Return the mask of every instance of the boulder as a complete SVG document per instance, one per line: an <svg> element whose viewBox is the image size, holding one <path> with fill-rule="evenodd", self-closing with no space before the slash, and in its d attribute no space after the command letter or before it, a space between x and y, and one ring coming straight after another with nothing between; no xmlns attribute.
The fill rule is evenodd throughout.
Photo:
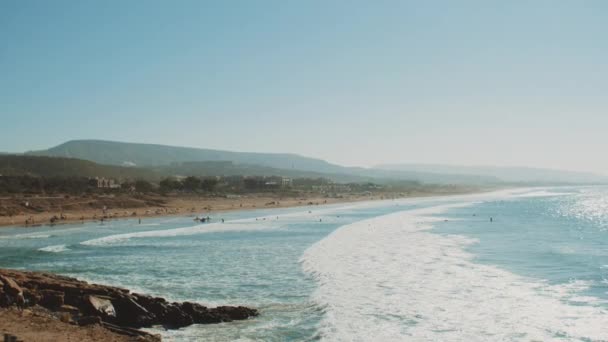
<svg viewBox="0 0 608 342"><path fill-rule="evenodd" d="M173 303L167 306L167 311L164 317L161 318L161 324L168 328L179 328L187 326L193 324L194 322L193 318L184 311L181 308L177 303Z"/></svg>
<svg viewBox="0 0 608 342"><path fill-rule="evenodd" d="M7 300L6 300L9 305L13 303L18 304L16 305L21 305L25 304L25 300L23 295L23 291L19 285L11 278L1 275L0 276L0 280L3 284L3 289Z"/></svg>
<svg viewBox="0 0 608 342"><path fill-rule="evenodd" d="M209 309L202 305L195 303L188 302L184 302L181 306L182 310L190 315L195 323L199 324L220 323L222 322L222 317L215 313L213 309Z"/></svg>
<svg viewBox="0 0 608 342"><path fill-rule="evenodd" d="M97 314L103 317L116 317L116 312L114 307L110 299L98 296L92 295L87 296L87 303L89 304L89 308L92 313Z"/></svg>
<svg viewBox="0 0 608 342"><path fill-rule="evenodd" d="M41 290L38 292L41 298L37 303L47 308L52 309L58 308L64 305L64 297L65 297L64 293L60 291L50 290Z"/></svg>
<svg viewBox="0 0 608 342"><path fill-rule="evenodd" d="M19 271L0 269L0 306L8 306L16 304L26 307L32 307L38 304L54 313L54 316L66 322L76 321L80 325L102 324L105 328L140 337L154 339L152 335L140 335L136 328L160 325L170 328L179 328L194 324L204 324L226 322L250 318L258 314L256 310L243 307L235 307L223 306L215 308L208 308L200 304L188 302L180 303L171 303L162 298L133 293L126 289L89 283L72 278L47 273Z"/></svg>
<svg viewBox="0 0 608 342"><path fill-rule="evenodd" d="M23 293L26 303L28 306L32 306L36 305L42 300L42 296L40 293L35 290L26 288L27 289L23 289Z"/></svg>
<svg viewBox="0 0 608 342"><path fill-rule="evenodd" d="M135 300L135 298L130 295L123 295L113 301L116 312L116 323L121 325L128 326L140 327L152 325L155 321L155 315L153 314Z"/></svg>
<svg viewBox="0 0 608 342"><path fill-rule="evenodd" d="M258 312L257 310L241 306L236 307L228 306L221 306L214 309L224 318L224 321L243 320L253 316L257 316Z"/></svg>
<svg viewBox="0 0 608 342"><path fill-rule="evenodd" d="M167 307L169 304L164 298L154 297L138 294L134 293L132 297L135 301L145 308L158 319L165 316L167 312Z"/></svg>

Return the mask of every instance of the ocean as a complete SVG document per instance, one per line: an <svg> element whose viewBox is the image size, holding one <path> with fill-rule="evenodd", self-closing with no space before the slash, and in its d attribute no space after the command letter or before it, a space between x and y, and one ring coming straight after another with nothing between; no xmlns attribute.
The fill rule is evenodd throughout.
<svg viewBox="0 0 608 342"><path fill-rule="evenodd" d="M260 309L260 316L246 321L208 325L196 325L177 330L147 329L162 334L165 341L592 341L608 341L608 187L561 187L517 189L470 195L420 198L222 213L198 213L212 216L211 223L199 224L189 217L146 218L140 225L136 219L30 228L16 227L0 228L0 267L49 271L93 282L114 285L176 301L194 301L206 305L244 305Z"/></svg>

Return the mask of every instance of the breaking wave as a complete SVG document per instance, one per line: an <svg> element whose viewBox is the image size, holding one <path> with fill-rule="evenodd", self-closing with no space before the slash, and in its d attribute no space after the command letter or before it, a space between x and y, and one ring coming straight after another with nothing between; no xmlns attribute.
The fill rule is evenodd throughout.
<svg viewBox="0 0 608 342"><path fill-rule="evenodd" d="M69 248L65 245L52 245L54 246L49 246L37 249L39 250L37 251L54 253L59 253L67 251L69 251Z"/></svg>
<svg viewBox="0 0 608 342"><path fill-rule="evenodd" d="M580 295L590 284L580 281L559 285L549 285L543 280L523 277L493 266L477 264L472 261L473 255L465 251L465 247L477 241L462 236L433 234L429 230L438 217L431 216L445 211L450 206L438 206L429 208L406 211L354 223L340 228L308 249L301 259L302 268L317 281L318 286L313 295L313 300L326 311L319 330L322 339L332 341L401 341L405 340L446 341L498 341L563 340L576 341L605 340L608 315L599 298Z"/></svg>
<svg viewBox="0 0 608 342"><path fill-rule="evenodd" d="M315 210L312 207L311 210L286 214L278 216L272 215L228 221L224 223L219 222L200 224L188 227L145 231L111 235L81 242L82 245L91 246L105 246L124 242L136 238L150 238L183 236L210 233L223 232L250 231L277 229L281 229L294 222L307 220L312 221L327 219L329 214L337 211L351 208L353 206L328 209Z"/></svg>

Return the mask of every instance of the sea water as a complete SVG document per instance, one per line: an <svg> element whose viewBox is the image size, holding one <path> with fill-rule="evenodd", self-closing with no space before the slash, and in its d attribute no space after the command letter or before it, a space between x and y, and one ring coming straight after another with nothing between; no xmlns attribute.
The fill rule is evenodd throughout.
<svg viewBox="0 0 608 342"><path fill-rule="evenodd" d="M205 305L243 305L258 308L261 316L246 321L188 327L177 330L149 329L169 341L228 341L232 340L287 341L457 341L608 340L608 189L599 187L573 188L521 189L474 195L437 197L225 213L198 213L212 216L211 223L198 224L189 217L147 218L140 225L136 219L35 228L9 227L0 230L0 267L50 271L94 282L119 286L176 301L195 301Z"/></svg>

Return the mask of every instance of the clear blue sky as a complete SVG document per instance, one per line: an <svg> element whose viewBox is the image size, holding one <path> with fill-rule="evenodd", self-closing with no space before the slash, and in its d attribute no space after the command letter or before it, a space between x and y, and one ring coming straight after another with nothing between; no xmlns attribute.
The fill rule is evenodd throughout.
<svg viewBox="0 0 608 342"><path fill-rule="evenodd" d="M52 1L4 0L0 2L0 151L15 152L45 148L73 139L90 138L248 151L294 152L348 165L406 162L465 164L519 165L608 172L608 1L291 1L287 0L233 1Z"/></svg>

